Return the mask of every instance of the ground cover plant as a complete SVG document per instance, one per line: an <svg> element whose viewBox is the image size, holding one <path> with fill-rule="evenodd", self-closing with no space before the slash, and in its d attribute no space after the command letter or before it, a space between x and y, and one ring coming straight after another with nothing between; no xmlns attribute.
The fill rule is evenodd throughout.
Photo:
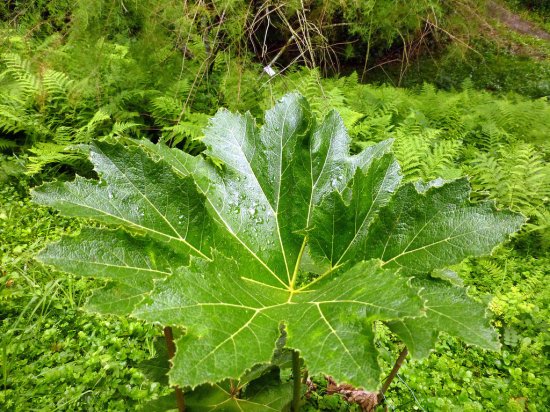
<svg viewBox="0 0 550 412"><path fill-rule="evenodd" d="M45 242L59 239L62 233L75 233L81 225L73 219L66 219L44 208L39 209L28 199L26 182L22 181L17 185L3 185L0 191L1 284L0 295L0 409L7 411L50 410L126 410L163 393L159 383L146 378L137 366L155 354L154 340L158 334L157 329L129 320L100 319L92 315L83 313L79 308L85 301L90 289L100 286L96 281L79 277L63 276L40 265L33 258Z"/></svg>
<svg viewBox="0 0 550 412"><path fill-rule="evenodd" d="M339 116L333 111L317 126L306 101L298 95L286 95L266 116L263 127L258 131L251 116L219 111L205 132L206 159L161 146L144 145L161 159L156 161L141 147L96 143L88 149L100 182L77 178L74 182L46 184L33 190L34 201L57 208L65 215L91 218L114 229L85 229L76 237L68 237L42 251L39 260L74 274L107 277L115 282L91 299L93 309L108 313L131 314L142 319L186 330L176 342L177 350L169 376L171 384L192 389L201 384L239 378L257 364L270 364L278 340L282 348L293 350L294 410L299 409L299 357L311 375L330 374L335 380L376 391L381 378L373 336L373 321L384 321L404 341L414 357L426 357L442 331L489 349L499 348L497 340L485 317L484 309L457 286L428 273L459 262L467 256L487 253L524 223L522 215L496 210L491 203L468 205L469 185L465 179L401 185L397 161L387 152L390 142L383 142L350 157L349 139ZM309 254L309 270L304 269L303 256Z"/></svg>
<svg viewBox="0 0 550 412"><path fill-rule="evenodd" d="M490 308L495 317L494 324L500 332L502 347L500 354L477 350L469 348L450 337L441 340L435 354L424 362L418 363L414 360L406 364L400 380L396 384L399 395L391 398L396 410L408 410L414 405L425 410L458 410L481 411L487 410L522 411L544 411L550 399L550 378L543 370L548 369L548 305L550 301L550 290L547 285L550 263L547 257L532 258L523 251L501 249L490 259L485 258L464 263L461 268L456 268L472 295L489 302ZM532 367L544 369L534 374Z"/></svg>

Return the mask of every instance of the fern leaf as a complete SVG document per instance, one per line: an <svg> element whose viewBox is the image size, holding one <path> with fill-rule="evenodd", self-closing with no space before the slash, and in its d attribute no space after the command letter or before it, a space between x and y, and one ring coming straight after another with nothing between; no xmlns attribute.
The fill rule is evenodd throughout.
<svg viewBox="0 0 550 412"><path fill-rule="evenodd" d="M0 151L7 151L15 149L18 146L16 142L12 140L9 140L4 138L0 138Z"/></svg>

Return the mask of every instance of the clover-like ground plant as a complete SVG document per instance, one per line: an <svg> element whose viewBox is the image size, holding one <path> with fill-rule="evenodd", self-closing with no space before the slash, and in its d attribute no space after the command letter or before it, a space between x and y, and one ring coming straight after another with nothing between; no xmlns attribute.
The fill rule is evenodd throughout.
<svg viewBox="0 0 550 412"><path fill-rule="evenodd" d="M86 306L101 313L127 315L181 330L169 375L170 384L189 390L206 383L235 402L238 395L222 382L237 382L260 365L271 365L282 350L293 352L295 389L299 391L300 358L310 375L327 374L337 381L376 392L382 382L372 324L382 321L400 338L414 358L427 356L441 331L487 349L498 350L498 338L485 316L485 307L468 297L465 289L449 281L440 270L469 256L487 254L521 226L525 218L509 211L497 211L492 203L470 204L467 179L400 184L400 170L387 140L351 156L349 138L338 114L332 111L323 121L316 121L304 97L289 93L267 112L260 128L250 114L235 114L223 109L216 114L205 131L206 152L196 156L145 141L96 142L86 148L100 180L77 178L71 182L51 182L35 189L32 196L37 203L54 207L66 216L76 216L100 223L45 248L38 259L68 273L110 279L108 285L95 293ZM286 404L281 401L261 401L261 388L237 405L242 410L281 410ZM229 400L219 400L203 410L231 410ZM291 407L299 408L298 392Z"/></svg>

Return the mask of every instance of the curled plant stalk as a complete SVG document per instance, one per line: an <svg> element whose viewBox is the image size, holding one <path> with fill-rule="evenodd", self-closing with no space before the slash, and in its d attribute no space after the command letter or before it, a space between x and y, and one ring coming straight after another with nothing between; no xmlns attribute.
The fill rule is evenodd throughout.
<svg viewBox="0 0 550 412"><path fill-rule="evenodd" d="M344 397L347 402L358 404L363 412L372 412L378 404L378 394L375 392L371 392L361 389L360 389L348 384L337 384L331 376L327 376L327 394L338 394Z"/></svg>

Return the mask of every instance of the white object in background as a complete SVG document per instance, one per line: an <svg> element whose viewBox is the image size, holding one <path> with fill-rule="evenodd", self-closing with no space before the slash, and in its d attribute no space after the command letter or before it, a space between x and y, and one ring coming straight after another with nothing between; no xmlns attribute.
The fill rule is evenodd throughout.
<svg viewBox="0 0 550 412"><path fill-rule="evenodd" d="M271 77L272 77L277 74L276 73L274 69L273 69L270 65L266 66L262 69Z"/></svg>

